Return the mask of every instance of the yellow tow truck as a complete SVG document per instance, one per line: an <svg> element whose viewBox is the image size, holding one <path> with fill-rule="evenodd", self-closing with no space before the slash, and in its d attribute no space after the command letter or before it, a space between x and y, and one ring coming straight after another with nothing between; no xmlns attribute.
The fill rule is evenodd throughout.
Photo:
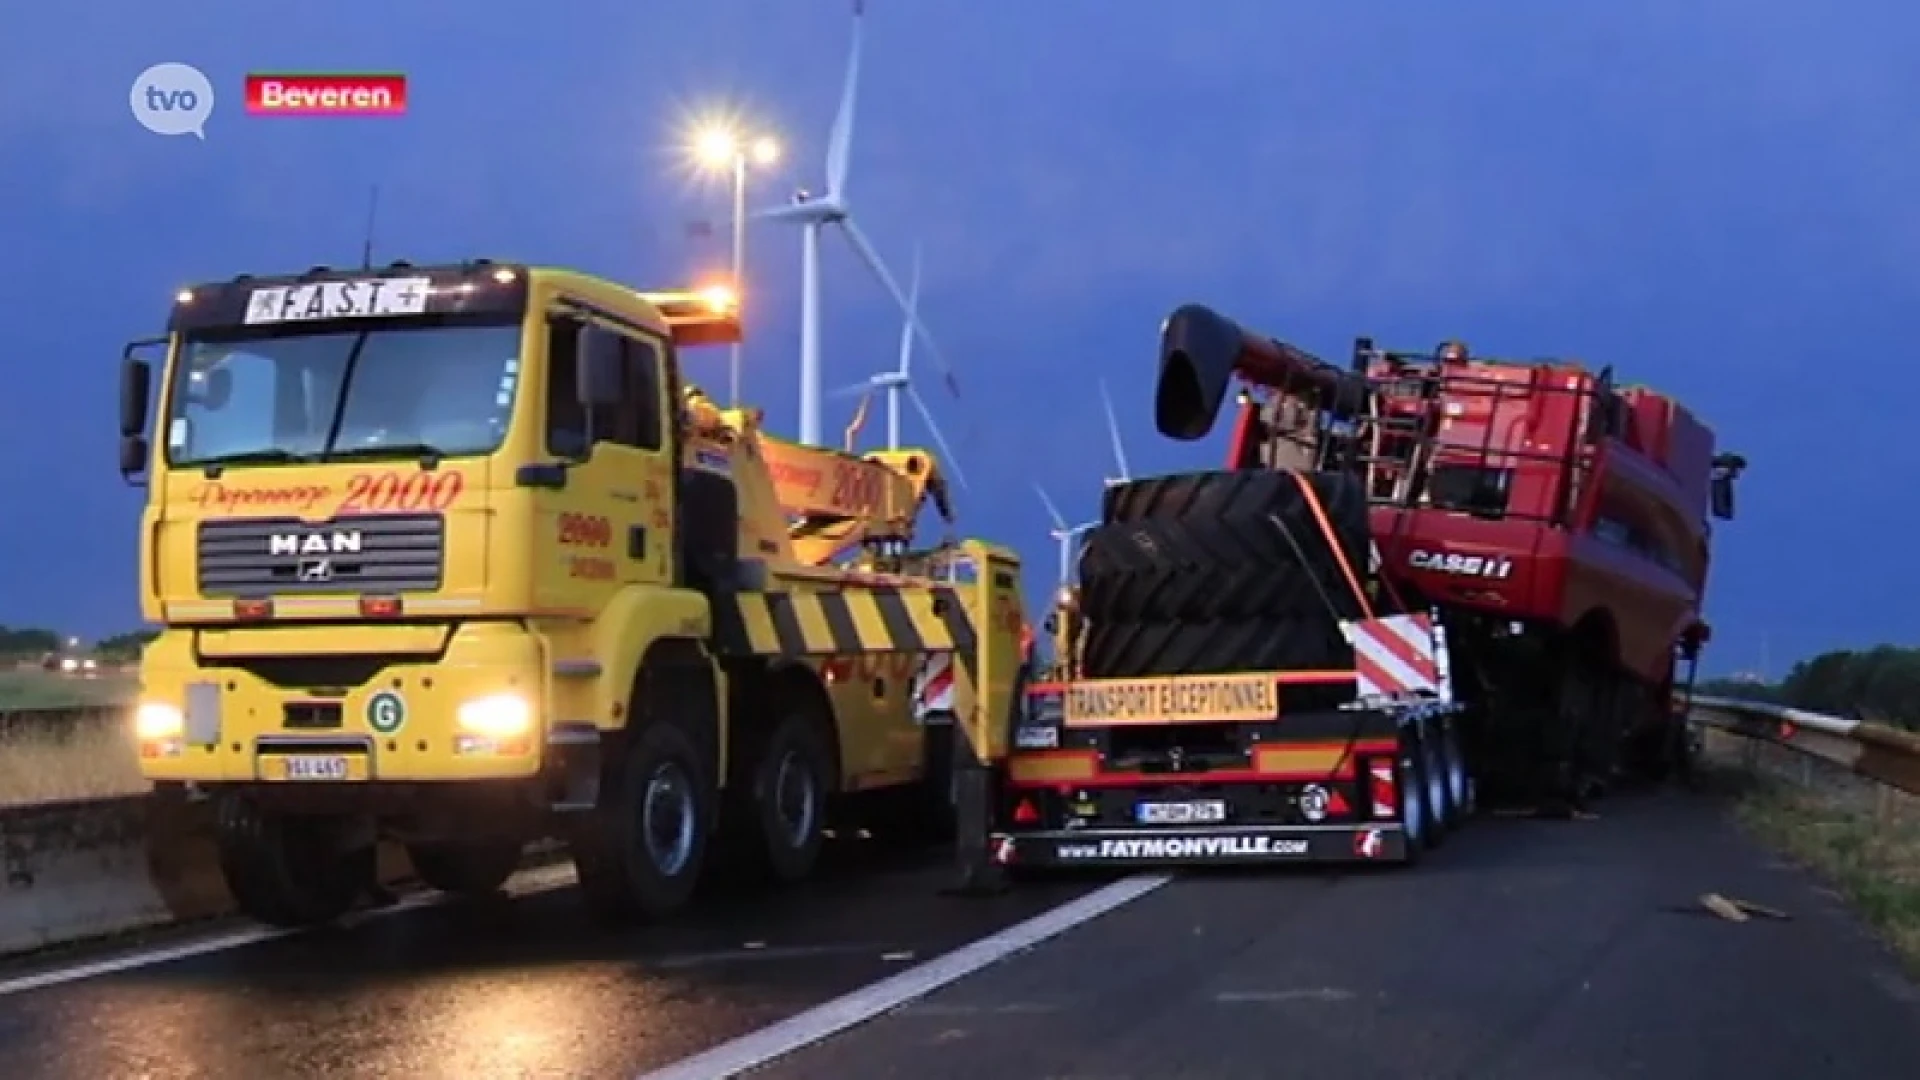
<svg viewBox="0 0 1920 1080"><path fill-rule="evenodd" d="M165 630L144 651L135 727L145 777L214 800L223 872L242 911L272 925L310 925L339 917L374 883L376 843L397 840L425 884L459 894L498 889L535 838L567 843L591 908L607 916L658 918L686 905L706 868L735 861L779 882L809 874L834 813L871 795L906 799L933 824L951 823L955 746L972 762L1003 756L1020 660L1018 562L1009 551L972 539L912 549L913 524L926 500L951 517L936 461L917 449L858 455L768 437L754 409L721 409L682 379L681 350L740 339L738 312L728 297L694 291L645 293L574 271L478 261L239 278L180 291L164 337L129 344L122 360L120 468L149 491L140 529L142 610Z"/></svg>

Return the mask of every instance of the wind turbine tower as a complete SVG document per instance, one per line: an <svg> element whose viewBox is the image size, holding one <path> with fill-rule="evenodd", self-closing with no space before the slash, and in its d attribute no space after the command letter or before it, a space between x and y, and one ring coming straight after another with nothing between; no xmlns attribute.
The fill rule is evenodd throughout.
<svg viewBox="0 0 1920 1080"><path fill-rule="evenodd" d="M1069 526L1064 517L1043 488L1036 484L1035 489L1055 526L1049 534L1059 545L1058 588L1064 590L1072 583L1074 546L1079 536L1098 526L1100 522L1096 520Z"/></svg>
<svg viewBox="0 0 1920 1080"><path fill-rule="evenodd" d="M919 414L941 453L943 464L964 487L966 482L955 455L926 403L912 383L911 367L921 276L920 251L915 248L907 300L908 317L903 323L897 368L879 372L862 381L836 389L830 396L837 398L880 391L885 393L887 406L887 446L889 450L901 449L901 397L905 397Z"/></svg>
<svg viewBox="0 0 1920 1080"><path fill-rule="evenodd" d="M1130 481L1131 475L1112 400L1104 380L1100 380L1098 384L1104 410L1111 446L1118 472L1118 477L1109 477L1104 481L1107 487Z"/></svg>
<svg viewBox="0 0 1920 1080"><path fill-rule="evenodd" d="M762 211L756 217L797 224L802 228L802 282L800 401L800 442L821 446L822 368L820 346L820 296L819 265L821 234L829 226L836 226L859 258L905 313L909 327L943 375L950 393L958 397L958 384L935 339L913 311L907 296L852 217L847 198L847 177L860 66L864 4L855 0L851 51L840 103L831 131L826 161L825 188L821 193L797 192L791 204Z"/></svg>

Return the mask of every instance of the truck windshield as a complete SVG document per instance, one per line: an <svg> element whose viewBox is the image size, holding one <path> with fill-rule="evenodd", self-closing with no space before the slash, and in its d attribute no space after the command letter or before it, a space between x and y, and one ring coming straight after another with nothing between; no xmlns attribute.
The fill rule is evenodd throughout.
<svg viewBox="0 0 1920 1080"><path fill-rule="evenodd" d="M519 381L520 328L514 326L433 324L313 333L187 338L176 363L164 440L171 465L316 462L338 457L475 456L498 449L507 429Z"/></svg>

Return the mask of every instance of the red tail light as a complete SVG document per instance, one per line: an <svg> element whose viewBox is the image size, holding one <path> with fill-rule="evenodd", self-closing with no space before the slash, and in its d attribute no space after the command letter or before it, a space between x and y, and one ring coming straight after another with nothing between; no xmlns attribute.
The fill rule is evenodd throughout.
<svg viewBox="0 0 1920 1080"><path fill-rule="evenodd" d="M1023 798L1016 807L1012 818L1016 824L1027 825L1037 824L1040 820L1040 814L1036 806L1030 798Z"/></svg>
<svg viewBox="0 0 1920 1080"><path fill-rule="evenodd" d="M1398 795L1395 777L1395 762L1391 759L1376 759L1370 763L1369 769L1372 806L1372 816L1376 818L1389 818L1395 815L1398 809Z"/></svg>

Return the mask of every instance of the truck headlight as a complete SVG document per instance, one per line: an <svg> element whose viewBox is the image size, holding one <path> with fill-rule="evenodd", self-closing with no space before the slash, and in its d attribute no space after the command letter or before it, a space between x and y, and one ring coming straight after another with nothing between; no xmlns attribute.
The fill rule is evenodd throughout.
<svg viewBox="0 0 1920 1080"><path fill-rule="evenodd" d="M458 708L456 718L458 726L465 732L493 740L511 739L528 734L533 726L533 711L531 705L525 698L515 694L500 694L487 696L463 702Z"/></svg>
<svg viewBox="0 0 1920 1080"><path fill-rule="evenodd" d="M179 739L184 736L184 715L181 709L173 705L156 702L143 702L137 707L134 720L135 733L139 740L145 742Z"/></svg>

